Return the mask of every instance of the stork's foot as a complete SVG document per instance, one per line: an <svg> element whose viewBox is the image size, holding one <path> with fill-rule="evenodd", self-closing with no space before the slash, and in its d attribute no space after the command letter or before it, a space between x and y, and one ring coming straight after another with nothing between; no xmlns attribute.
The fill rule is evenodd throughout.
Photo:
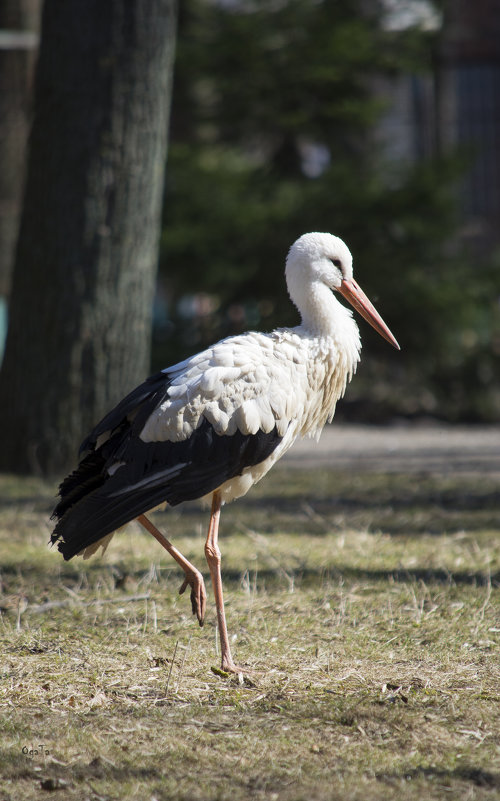
<svg viewBox="0 0 500 801"><path fill-rule="evenodd" d="M194 568L191 570L186 570L186 576L179 590L179 594L183 594L188 586L191 586L191 595L192 613L197 617L200 627L203 626L206 609L206 603L207 597L204 580L202 574Z"/></svg>
<svg viewBox="0 0 500 801"><path fill-rule="evenodd" d="M225 662L223 661L220 668L212 666L211 671L216 675L224 677L227 677L232 674L236 675L240 675L242 674L246 676L253 675L254 671L248 668L234 664L233 662Z"/></svg>
<svg viewBox="0 0 500 801"><path fill-rule="evenodd" d="M237 665L231 661L225 661L223 660L221 664L221 670L227 673L237 674L246 672L242 666Z"/></svg>
<svg viewBox="0 0 500 801"><path fill-rule="evenodd" d="M233 674L253 675L256 671L248 667L245 667L234 662L232 656L230 652L226 653L222 652L221 657L221 665L220 669L222 673Z"/></svg>
<svg viewBox="0 0 500 801"><path fill-rule="evenodd" d="M235 675L242 675L247 676L252 675L252 671L250 669L239 665L233 664L226 667L225 672Z"/></svg>

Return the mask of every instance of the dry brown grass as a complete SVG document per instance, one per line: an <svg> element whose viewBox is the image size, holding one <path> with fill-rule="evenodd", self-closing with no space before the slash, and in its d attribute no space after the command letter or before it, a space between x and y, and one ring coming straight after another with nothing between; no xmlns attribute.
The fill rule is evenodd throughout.
<svg viewBox="0 0 500 801"><path fill-rule="evenodd" d="M0 528L2 677L0 703L2 742L0 799L38 799L51 790L63 799L149 799L319 801L330 799L491 799L500 797L500 675L498 658L500 557L498 506L494 477L352 476L325 471L297 471L281 466L247 497L223 510L221 542L229 624L237 659L253 671L246 678L216 676L209 668L218 664L213 605L201 630L193 620L188 599L177 595L181 575L153 539L132 526L114 538L104 559L64 563L57 552L46 547L52 486L5 477L0 480L2 511ZM178 547L206 573L202 561L206 515L198 506L156 515Z"/></svg>

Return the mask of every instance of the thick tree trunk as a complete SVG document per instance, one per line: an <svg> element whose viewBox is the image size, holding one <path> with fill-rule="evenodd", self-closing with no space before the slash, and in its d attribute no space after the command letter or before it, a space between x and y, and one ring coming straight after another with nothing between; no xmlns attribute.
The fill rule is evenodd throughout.
<svg viewBox="0 0 500 801"><path fill-rule="evenodd" d="M2 35L0 50L0 296L6 298L9 293L12 266L18 230L24 175L25 151L29 125L29 115L31 104L31 79L36 50L40 0L0 0L0 28ZM0 341L0 353L4 343Z"/></svg>
<svg viewBox="0 0 500 801"><path fill-rule="evenodd" d="M2 445L0 449L0 469L21 472L60 472L74 460L75 450L83 435L123 394L143 378L148 369L151 315L158 247L175 27L174 0L63 0L46 0L42 21L42 34L35 89L34 121L31 134L27 180L12 289L9 332L0 384L0 407L2 411Z"/></svg>

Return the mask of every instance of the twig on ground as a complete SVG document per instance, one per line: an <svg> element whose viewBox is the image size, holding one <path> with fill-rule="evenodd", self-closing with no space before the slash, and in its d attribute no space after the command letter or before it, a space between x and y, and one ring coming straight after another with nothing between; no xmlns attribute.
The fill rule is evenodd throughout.
<svg viewBox="0 0 500 801"><path fill-rule="evenodd" d="M169 672L165 689L165 699L166 697L167 699L170 680L174 664L178 646L179 641L177 640L175 644L174 652L171 663Z"/></svg>

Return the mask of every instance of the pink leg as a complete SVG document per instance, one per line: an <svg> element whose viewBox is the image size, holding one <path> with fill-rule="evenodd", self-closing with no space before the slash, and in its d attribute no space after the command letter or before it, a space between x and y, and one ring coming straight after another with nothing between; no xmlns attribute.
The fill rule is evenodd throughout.
<svg viewBox="0 0 500 801"><path fill-rule="evenodd" d="M239 673L242 669L237 667L233 662L229 642L224 608L221 573L221 554L218 544L218 532L221 504L220 492L213 492L210 523L205 546L205 553L208 565L210 570L216 605L218 626L221 648L221 666L224 671Z"/></svg>
<svg viewBox="0 0 500 801"><path fill-rule="evenodd" d="M204 619L206 608L206 591L203 576L164 536L151 522L145 515L141 515L137 519L140 524L164 547L185 572L185 579L179 590L179 594L183 594L189 583L191 587L191 601L193 614L196 614L200 626L203 626Z"/></svg>

